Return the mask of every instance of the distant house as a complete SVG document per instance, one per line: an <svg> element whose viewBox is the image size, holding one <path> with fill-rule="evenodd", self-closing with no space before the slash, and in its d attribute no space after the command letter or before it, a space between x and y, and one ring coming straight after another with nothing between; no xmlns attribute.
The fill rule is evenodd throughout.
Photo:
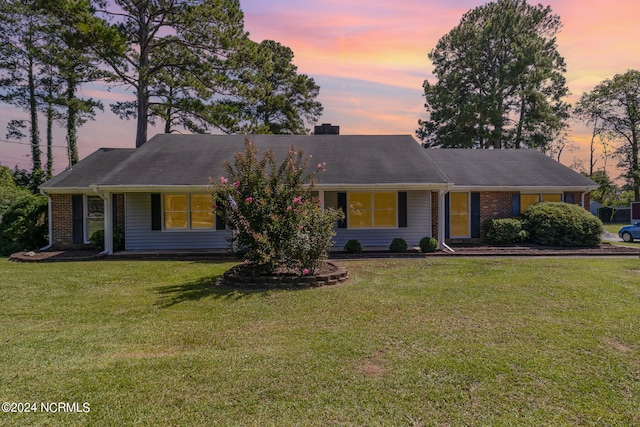
<svg viewBox="0 0 640 427"><path fill-rule="evenodd" d="M424 236L433 236L443 243L447 238L466 239L479 237L480 225L485 219L518 215L529 205L543 200L563 201L589 208L589 194L597 184L540 153L529 150L425 150L409 135L386 135L359 136L324 134L302 136L284 135L175 135L161 134L154 137L138 149L100 149L66 171L43 184L40 190L49 197L50 244L59 248L81 247L87 244L92 233L102 228L105 233L105 252L113 253L111 236L115 229L125 234L125 249L129 251L173 249L225 249L230 231L210 210L211 199L207 191L210 177L224 176L223 160L233 160L233 153L244 150L245 138L249 138L261 153L271 148L278 159L284 157L292 145L313 157L313 163L326 162L326 171L318 174L315 189L325 207L341 208L345 213L346 219L336 224L336 248L341 248L350 239L358 239L364 247L388 247L393 238L400 237L415 247Z"/></svg>

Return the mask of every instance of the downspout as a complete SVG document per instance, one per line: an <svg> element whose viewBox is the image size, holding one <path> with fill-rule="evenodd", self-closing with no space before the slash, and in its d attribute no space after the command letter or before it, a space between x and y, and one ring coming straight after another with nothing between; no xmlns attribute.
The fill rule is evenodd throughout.
<svg viewBox="0 0 640 427"><path fill-rule="evenodd" d="M48 200L48 237L49 241L48 245L45 246L39 249L39 251L45 251L49 249L53 246L53 242L52 229L53 228L52 221L52 203L51 196L41 189L40 192L43 195L47 196Z"/></svg>
<svg viewBox="0 0 640 427"><path fill-rule="evenodd" d="M438 190L438 234L439 250L447 250L454 254L455 251L445 243L446 234L445 231L445 196L450 190L450 186L449 188L443 189Z"/></svg>
<svg viewBox="0 0 640 427"><path fill-rule="evenodd" d="M104 223L104 250L98 254L101 255L112 255L113 252L112 247L113 235L112 231L111 224L106 224L111 221L111 215L110 213L111 205L109 202L109 197L105 197L105 195L99 191L98 186L93 186L94 193L100 197L103 201L105 206L105 211L103 219Z"/></svg>
<svg viewBox="0 0 640 427"><path fill-rule="evenodd" d="M584 210L585 209L590 212L590 206L588 210L585 205L585 201L586 195L592 193L590 192L594 190L589 189L589 191L583 192L581 194L581 206Z"/></svg>

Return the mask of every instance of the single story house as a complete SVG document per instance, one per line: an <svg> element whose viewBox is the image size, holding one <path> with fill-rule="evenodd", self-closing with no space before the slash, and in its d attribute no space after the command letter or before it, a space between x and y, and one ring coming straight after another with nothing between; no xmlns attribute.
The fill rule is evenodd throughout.
<svg viewBox="0 0 640 427"><path fill-rule="evenodd" d="M102 148L42 185L41 192L49 197L50 246L60 248L83 247L95 230L105 230L105 253L113 253L112 235L115 229L125 234L125 251L157 250L222 249L227 247L227 238L230 232L211 211L211 199L207 189L210 179L225 175L222 165L224 160L232 161L234 152L244 151L246 137L254 143L260 154L271 148L277 159L282 159L293 145L313 157L313 163L326 162L326 171L318 173L315 189L325 207L341 208L345 213L346 219L336 224L335 248L340 248L350 239L358 239L364 247L387 247L395 237L404 238L409 245L417 246L422 237L433 236L443 243L447 239L467 239L480 237L480 224L486 219L518 215L532 203L548 200L576 203L589 210L589 192L598 187L594 182L534 150L493 150L423 149L411 135L184 135L162 134L154 137L138 149L118 149Z"/></svg>

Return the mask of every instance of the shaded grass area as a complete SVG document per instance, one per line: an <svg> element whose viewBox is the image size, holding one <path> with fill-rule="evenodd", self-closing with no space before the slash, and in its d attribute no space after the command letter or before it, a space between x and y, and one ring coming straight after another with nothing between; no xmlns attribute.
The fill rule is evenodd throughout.
<svg viewBox="0 0 640 427"><path fill-rule="evenodd" d="M49 264L18 264L0 261L0 402L89 402L90 413L0 413L0 425L339 425L343 426L452 425L640 425L640 259L426 259L345 261L351 280L338 286L292 291L243 291L211 285L229 267L230 263L117 261Z"/></svg>

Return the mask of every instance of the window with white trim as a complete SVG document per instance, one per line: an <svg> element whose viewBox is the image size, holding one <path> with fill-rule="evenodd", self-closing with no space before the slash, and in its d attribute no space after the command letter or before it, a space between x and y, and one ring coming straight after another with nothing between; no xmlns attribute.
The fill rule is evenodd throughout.
<svg viewBox="0 0 640 427"><path fill-rule="evenodd" d="M397 192L349 192L347 196L348 213L347 211L348 228L393 228L397 227Z"/></svg>
<svg viewBox="0 0 640 427"><path fill-rule="evenodd" d="M165 230L213 230L215 225L215 218L212 209L212 199L210 195L206 194L164 194L163 199L163 222Z"/></svg>
<svg viewBox="0 0 640 427"><path fill-rule="evenodd" d="M84 220L85 242L89 242L90 237L97 231L101 231L104 230L104 201L100 196L88 195L85 198Z"/></svg>

